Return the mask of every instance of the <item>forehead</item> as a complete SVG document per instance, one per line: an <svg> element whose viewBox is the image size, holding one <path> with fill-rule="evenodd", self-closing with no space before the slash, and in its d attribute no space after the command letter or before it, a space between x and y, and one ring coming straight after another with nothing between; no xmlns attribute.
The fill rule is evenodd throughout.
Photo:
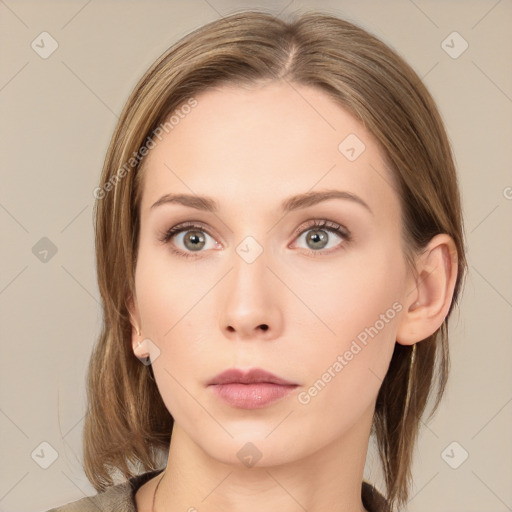
<svg viewBox="0 0 512 512"><path fill-rule="evenodd" d="M258 207L271 211L280 206L285 197L314 190L338 189L362 196L367 203L381 204L382 208L396 207L398 200L392 186L392 180L377 142L364 126L324 92L315 87L279 82L252 88L227 85L210 89L196 96L197 105L179 118L179 122L151 149L144 162L145 172L142 201L142 215L165 193L182 193L214 196L221 206L226 204L256 211Z"/></svg>

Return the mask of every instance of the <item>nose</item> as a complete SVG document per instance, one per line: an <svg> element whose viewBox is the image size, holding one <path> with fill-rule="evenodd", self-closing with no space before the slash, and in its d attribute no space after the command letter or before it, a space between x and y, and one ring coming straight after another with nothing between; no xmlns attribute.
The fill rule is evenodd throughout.
<svg viewBox="0 0 512 512"><path fill-rule="evenodd" d="M222 297L218 297L221 305L220 326L225 336L232 339L262 339L269 340L279 337L282 331L283 318L280 304L279 281L267 267L267 260L265 251L254 261L249 263L237 254L233 254L233 269L226 278L226 282L221 291Z"/></svg>

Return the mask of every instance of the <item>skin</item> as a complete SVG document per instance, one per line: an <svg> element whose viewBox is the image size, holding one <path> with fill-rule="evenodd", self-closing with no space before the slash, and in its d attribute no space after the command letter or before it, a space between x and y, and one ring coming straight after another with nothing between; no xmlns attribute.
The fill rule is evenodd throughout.
<svg viewBox="0 0 512 512"><path fill-rule="evenodd" d="M376 141L364 126L317 88L276 82L250 89L227 84L197 96L198 105L151 150L146 160L135 296L130 298L133 328L132 344L135 357L152 354L155 378L163 401L175 420L167 467L157 493L155 510L244 511L279 510L283 512L362 511L361 485L376 397L390 361L395 343L413 344L435 332L448 313L457 271L455 246L449 235L437 235L416 261L417 277L407 269L401 243L400 202ZM224 369L261 367L299 385L292 393L262 409L248 410L233 408L216 397L207 386L208 381ZM395 303L400 309L356 355L306 404L298 401L366 328L374 325ZM360 197L372 211L347 199L332 199L283 215L280 203L292 195L329 189L347 191ZM205 194L220 204L216 214L173 203L150 208L166 193ZM184 231L165 244L157 239L167 230L187 220L201 223L206 244L196 253L183 237L198 234ZM356 134L366 148L356 160L350 162L337 147L350 134ZM237 246L250 235L264 250L251 264L239 255ZM158 475L136 493L138 510L150 510ZM254 467L246 467L236 454L249 441L263 454ZM315 220L336 222L349 230L352 239L310 225ZM328 237L327 247L319 248L307 235L321 234ZM172 252L173 243L176 249L198 255L188 259Z"/></svg>

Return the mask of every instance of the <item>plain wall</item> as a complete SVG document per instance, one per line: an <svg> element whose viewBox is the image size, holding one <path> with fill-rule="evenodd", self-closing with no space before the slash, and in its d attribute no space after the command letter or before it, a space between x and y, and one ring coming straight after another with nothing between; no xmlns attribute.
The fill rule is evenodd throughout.
<svg viewBox="0 0 512 512"><path fill-rule="evenodd" d="M452 368L446 394L436 416L421 431L413 469L414 481L409 512L437 511L494 512L512 510L512 328L512 221L512 1L314 1L239 2L224 0L164 1L10 1L0 2L1 77L0 81L1 157L0 219L2 234L0 294L2 350L0 378L0 510L12 512L42 511L95 493L81 467L81 437L85 407L85 373L90 352L100 329L101 313L95 271L92 208L105 153L118 116L133 87L150 64L174 42L198 26L243 8L254 8L278 14L320 9L361 25L398 51L417 71L437 101L453 145L460 181L466 227L469 272L461 304L450 321ZM30 45L45 30L59 43L55 53L43 59ZM447 53L441 43L456 30L469 46L457 59ZM379 486L381 477L371 450L366 475ZM58 453L55 461L45 470L36 461L49 463L53 449ZM452 53L460 50L464 41L455 36ZM46 261L41 261L42 249L50 249ZM458 466L466 450L468 458Z"/></svg>

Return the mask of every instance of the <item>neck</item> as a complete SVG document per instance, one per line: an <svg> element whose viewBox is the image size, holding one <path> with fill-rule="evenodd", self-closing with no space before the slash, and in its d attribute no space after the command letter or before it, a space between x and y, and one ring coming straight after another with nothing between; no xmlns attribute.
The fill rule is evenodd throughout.
<svg viewBox="0 0 512 512"><path fill-rule="evenodd" d="M303 458L282 464L267 466L257 464L250 468L242 465L226 464L210 456L176 424L174 426L166 470L159 488L155 503L155 512L191 511L210 512L224 511L235 512L260 512L264 510L279 510L283 512L296 512L301 509L310 512L365 512L360 495L371 424L372 409L366 417L364 425L358 424L348 433Z"/></svg>

